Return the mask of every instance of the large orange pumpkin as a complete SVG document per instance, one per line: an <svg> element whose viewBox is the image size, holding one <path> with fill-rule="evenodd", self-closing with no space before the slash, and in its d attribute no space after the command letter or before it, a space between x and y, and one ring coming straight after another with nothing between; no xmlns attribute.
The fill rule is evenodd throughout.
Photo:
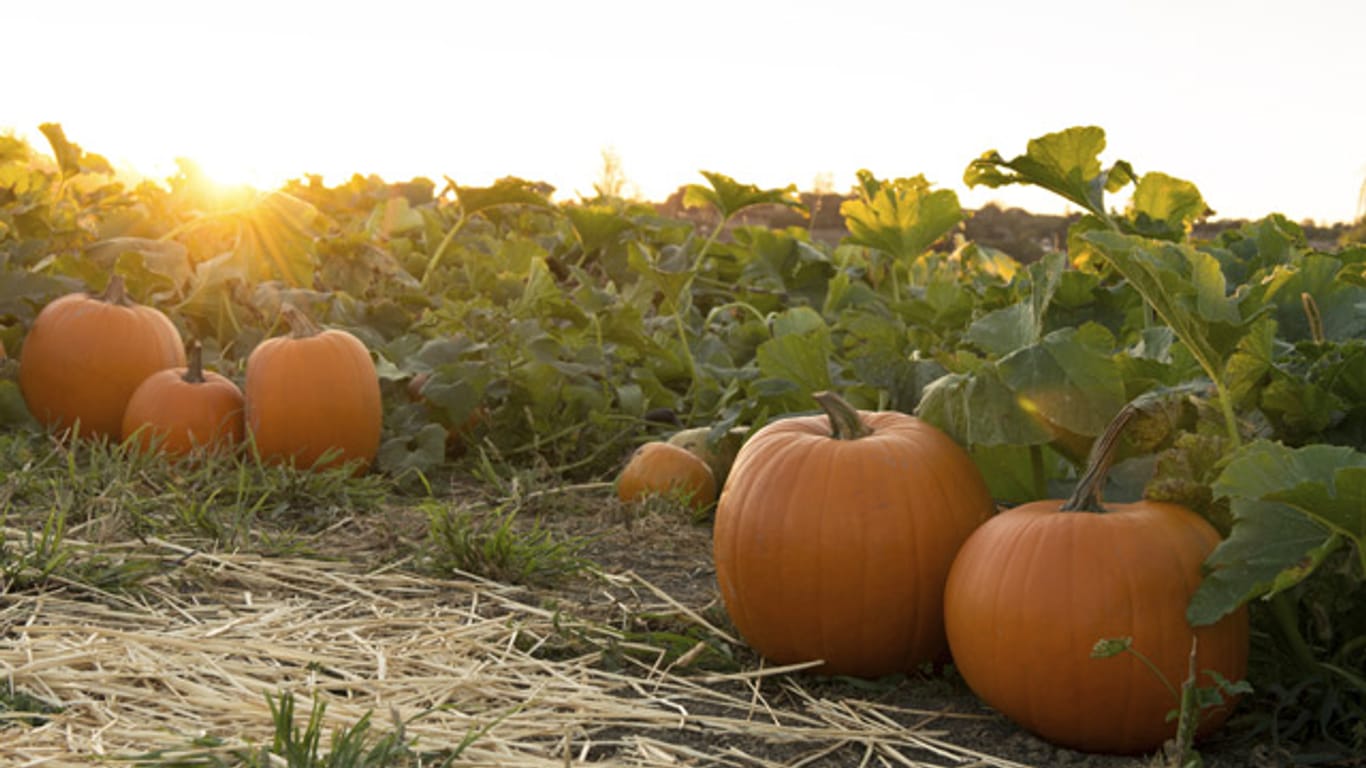
<svg viewBox="0 0 1366 768"><path fill-rule="evenodd" d="M752 435L740 450L718 502L714 531L715 570L726 610L745 640L770 661L783 664L822 660L819 673L873 677L911 670L942 655L946 647L942 608L944 582L955 553L970 533L993 513L994 505L984 480L966 452L940 429L905 413L857 411L832 393L816 394L826 416L799 416L771 422Z"/></svg>
<svg viewBox="0 0 1366 768"><path fill-rule="evenodd" d="M19 382L26 404L35 418L57 431L71 430L79 424L80 434L120 440L123 414L131 394L145 378L163 369L185 365L186 359L180 333L165 314L153 308L136 304L127 297L122 277L115 275L102 294L74 293L59 297L45 306L35 319L21 348Z"/></svg>
<svg viewBox="0 0 1366 768"><path fill-rule="evenodd" d="M287 305L281 311L291 333L261 342L248 356L244 389L246 426L261 457L305 468L324 468L357 461L357 471L362 471L376 458L381 437L382 407L378 375L369 351L357 337L341 329L321 329L298 309Z"/></svg>
<svg viewBox="0 0 1366 768"><path fill-rule="evenodd" d="M1245 675L1249 638L1247 612L1233 613L1212 626L1192 628L1186 620L1187 603L1202 579L1202 563L1221 537L1202 517L1176 504L1147 501L1101 505L1099 495L1120 432L1133 410L1127 407L1098 443L1088 471L1071 500L1036 501L1004 511L978 529L963 546L951 569L945 593L946 625L953 658L965 681L982 700L1025 728L1054 743L1083 751L1126 754L1154 751L1175 734L1177 723L1166 718L1179 704L1168 685L1179 688L1187 676L1193 638L1197 640L1199 685L1214 685L1206 671L1211 669L1233 682ZM1094 659L1091 652L1099 640L1132 638L1132 649L1155 664L1166 683L1134 653ZM1197 734L1207 734L1226 720L1230 705L1203 711Z"/></svg>
<svg viewBox="0 0 1366 768"><path fill-rule="evenodd" d="M190 349L188 367L163 370L151 375L138 386L129 401L122 422L124 439L145 450L155 445L169 457L182 457L197 449L208 451L231 448L244 437L243 394L236 384L225 376L202 368L202 346L196 341Z"/></svg>

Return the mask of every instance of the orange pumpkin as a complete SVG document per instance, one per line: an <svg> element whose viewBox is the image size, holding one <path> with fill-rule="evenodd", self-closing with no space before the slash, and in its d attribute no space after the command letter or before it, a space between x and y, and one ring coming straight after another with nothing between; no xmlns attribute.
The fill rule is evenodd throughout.
<svg viewBox="0 0 1366 768"><path fill-rule="evenodd" d="M705 509L716 500L716 484L713 472L704 461L686 449L664 442L650 442L642 445L634 452L618 477L617 486L618 497L625 502L632 502L651 495L674 494L685 496L688 504L697 509Z"/></svg>
<svg viewBox="0 0 1366 768"><path fill-rule="evenodd" d="M1054 743L1083 751L1128 754L1154 751L1176 734L1177 722L1166 717L1180 703L1167 684L1179 689L1187 674L1193 638L1197 640L1199 685L1214 685L1206 670L1214 670L1232 682L1245 676L1250 631L1244 609L1208 627L1193 628L1186 621L1187 603L1202 579L1202 563L1221 537L1202 517L1176 504L1147 501L1101 505L1099 495L1121 429L1133 411L1128 407L1095 446L1088 471L1071 500L1036 501L1004 511L977 530L964 545L952 567L945 592L946 627L954 661L966 682L981 699L1025 728ZM1098 641L1132 637L1132 649L1153 663L1166 683L1135 654L1093 659L1091 651ZM1227 719L1230 705L1203 711L1197 734L1209 733Z"/></svg>
<svg viewBox="0 0 1366 768"><path fill-rule="evenodd" d="M141 383L130 398L122 423L123 439L145 450L155 445L169 457L182 457L198 449L209 451L228 449L241 442L244 435L243 394L235 383L218 373L202 370L202 346L197 341L192 345L187 368L166 369L153 374Z"/></svg>
<svg viewBox="0 0 1366 768"><path fill-rule="evenodd" d="M160 370L186 365L185 353L179 333L167 316L153 308L136 304L127 297L122 277L115 275L102 294L77 293L65 295L47 304L35 319L21 348L19 382L26 404L35 418L58 432L78 428L83 435L120 439L123 415L132 393L144 379Z"/></svg>
<svg viewBox="0 0 1366 768"><path fill-rule="evenodd" d="M727 612L746 641L769 660L781 664L823 660L818 672L872 677L907 671L940 657L946 649L942 607L943 585L955 553L967 536L993 513L994 505L983 478L966 452L935 426L905 413L857 411L832 393L816 393L826 416L799 416L771 422L753 434L740 450L718 502L714 531L716 575Z"/></svg>
<svg viewBox="0 0 1366 768"><path fill-rule="evenodd" d="M381 437L382 407L378 375L369 351L359 339L342 329L321 329L298 309L286 304L281 311L291 333L261 342L248 356L244 389L246 426L260 455L268 460L321 469L356 461L360 473L376 458Z"/></svg>

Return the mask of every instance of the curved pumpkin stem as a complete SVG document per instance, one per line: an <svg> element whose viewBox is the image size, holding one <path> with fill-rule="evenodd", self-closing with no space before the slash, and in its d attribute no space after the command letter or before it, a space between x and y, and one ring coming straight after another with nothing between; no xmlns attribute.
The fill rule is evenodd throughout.
<svg viewBox="0 0 1366 768"><path fill-rule="evenodd" d="M181 380L191 384L201 384L206 382L203 374L202 355L202 345L198 340L194 340L189 347L187 358L187 369Z"/></svg>
<svg viewBox="0 0 1366 768"><path fill-rule="evenodd" d="M126 286L123 277L115 273L110 279L105 289L93 297L106 303L130 307L133 303L126 290Z"/></svg>
<svg viewBox="0 0 1366 768"><path fill-rule="evenodd" d="M1087 461L1087 466L1073 493L1061 507L1060 511L1078 511L1103 512L1102 492L1123 432L1129 423L1140 411L1130 402L1124 406L1093 445Z"/></svg>
<svg viewBox="0 0 1366 768"><path fill-rule="evenodd" d="M873 430L863 423L856 409L836 393L828 391L822 391L811 394L829 418L833 438L843 440L855 440L872 434Z"/></svg>
<svg viewBox="0 0 1366 768"><path fill-rule="evenodd" d="M293 305L285 303L281 307L280 314L289 328L291 337L297 339L309 338L322 332L322 328L305 313Z"/></svg>

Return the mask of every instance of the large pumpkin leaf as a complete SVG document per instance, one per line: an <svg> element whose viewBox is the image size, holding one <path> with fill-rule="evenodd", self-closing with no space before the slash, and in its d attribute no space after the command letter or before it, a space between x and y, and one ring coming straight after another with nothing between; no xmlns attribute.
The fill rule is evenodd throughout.
<svg viewBox="0 0 1366 768"><path fill-rule="evenodd" d="M728 220L740 211L751 206L767 204L782 205L805 213L806 209L797 196L795 184L780 188L763 189L753 184L743 184L724 174L710 171L700 171L710 186L691 184L685 187L683 201L686 207L712 207L718 211L723 221Z"/></svg>
<svg viewBox="0 0 1366 768"><path fill-rule="evenodd" d="M990 150L969 164L964 175L964 182L970 186L984 185L995 188L1015 184L1035 185L1054 192L1099 217L1106 218L1104 193L1117 191L1135 178L1132 167L1125 161L1116 162L1108 171L1103 170L1099 156L1106 146L1105 133L1100 127L1086 126L1071 128L1030 140L1025 154L1008 161L995 150Z"/></svg>
<svg viewBox="0 0 1366 768"><path fill-rule="evenodd" d="M969 447L1010 445L1025 446L1046 444L1053 439L1052 433L1025 409L1008 386L1003 381L996 365L987 365L971 373L953 373L940 377L925 388L916 415L944 430L962 444Z"/></svg>
<svg viewBox="0 0 1366 768"><path fill-rule="evenodd" d="M542 182L533 182L514 177L507 177L497 180L491 187L470 187L456 186L456 193L462 210L467 217L488 209L508 205L522 205L547 208L553 207L549 197L554 188Z"/></svg>
<svg viewBox="0 0 1366 768"><path fill-rule="evenodd" d="M818 313L809 308L800 307L781 313L772 322L774 337L757 346L755 358L761 377L755 383L756 391L775 402L775 411L794 411L811 408L810 393L831 389L830 363L833 347L830 330Z"/></svg>
<svg viewBox="0 0 1366 768"><path fill-rule="evenodd" d="M622 234L634 228L635 223L612 206L602 205L567 206L564 211L582 248L585 253L594 253L617 241Z"/></svg>
<svg viewBox="0 0 1366 768"><path fill-rule="evenodd" d="M962 220L962 211L956 194L951 190L932 190L924 176L878 181L868 170L859 170L859 197L841 203L840 212L850 233L846 242L883 251L896 259L912 259L924 252Z"/></svg>
<svg viewBox="0 0 1366 768"><path fill-rule="evenodd" d="M1143 175L1136 184L1130 204L1133 223L1138 232L1151 236L1177 240L1184 237L1194 222L1210 212L1199 190L1193 183L1158 172L1151 172Z"/></svg>
<svg viewBox="0 0 1366 768"><path fill-rule="evenodd" d="M1062 329L1049 334L1040 343L1023 348L1001 359L997 366L1002 380L1020 408L1047 428L1054 425L1076 434L1090 436L1101 434L1109 422L1126 402L1125 384L1119 367L1110 351L1113 341L1105 330L1091 324L1081 329Z"/></svg>
<svg viewBox="0 0 1366 768"><path fill-rule="evenodd" d="M1216 495L1229 498L1235 521L1231 535L1206 560L1211 571L1192 598L1187 617L1196 625L1212 623L1247 600L1271 596L1306 579L1329 552L1345 542L1355 546L1362 565L1366 569L1366 455L1347 447L1318 444L1295 448L1264 440L1245 445L1233 455L1212 488Z"/></svg>

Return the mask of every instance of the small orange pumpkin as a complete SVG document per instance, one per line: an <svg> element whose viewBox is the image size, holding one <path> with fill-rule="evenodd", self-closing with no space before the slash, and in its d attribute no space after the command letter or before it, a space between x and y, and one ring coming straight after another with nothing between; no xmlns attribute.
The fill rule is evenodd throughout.
<svg viewBox="0 0 1366 768"><path fill-rule="evenodd" d="M1023 727L1056 744L1089 752L1132 754L1154 751L1176 733L1177 722L1166 717L1180 703L1167 685L1179 688L1186 678L1193 639L1197 639L1198 685L1212 685L1208 669L1234 682L1245 675L1249 640L1248 618L1244 608L1210 626L1193 629L1186 620L1187 604L1202 579L1202 563L1221 537L1204 518L1177 504L1149 501L1101 505L1100 493L1120 432L1134 410L1129 405L1097 442L1087 470L1071 499L1036 501L1006 510L983 525L965 542L951 569L945 592L946 626L954 662L968 685L981 699ZM1091 652L1098 641L1132 638L1131 648L1153 664L1166 682L1133 653L1094 659ZM1196 735L1210 733L1228 717L1231 705L1203 710Z"/></svg>
<svg viewBox="0 0 1366 768"><path fill-rule="evenodd" d="M246 426L258 452L265 459L320 469L357 461L357 472L364 471L377 456L382 430L382 403L377 371L367 348L357 337L341 329L323 330L299 310L286 304L280 313L290 329L289 335L264 340L248 356L244 389Z"/></svg>
<svg viewBox="0 0 1366 768"><path fill-rule="evenodd" d="M197 449L208 451L233 448L244 436L244 395L235 383L220 374L202 369L202 346L197 341L192 344L187 368L166 369L153 374L141 383L130 398L122 423L123 439L145 450L155 445L169 457L182 457Z"/></svg>
<svg viewBox="0 0 1366 768"><path fill-rule="evenodd" d="M617 484L618 497L625 502L632 502L651 495L676 494L686 497L687 503L697 509L705 509L715 501L717 492L715 478L711 469L704 461L688 450L668 443L655 441L643 444L634 452L618 477Z"/></svg>
<svg viewBox="0 0 1366 768"><path fill-rule="evenodd" d="M957 548L995 509L985 481L966 451L935 426L906 413L858 411L831 392L813 395L827 415L791 417L767 424L749 437L739 452L718 502L714 531L715 572L727 612L746 641L769 660L781 664L823 660L818 673L872 677L908 671L941 657L945 650L942 604L944 582Z"/></svg>
<svg viewBox="0 0 1366 768"><path fill-rule="evenodd" d="M59 297L45 306L36 317L21 348L19 382L25 402L35 418L58 432L78 428L82 435L120 439L123 415L132 393L144 379L160 370L185 365L186 359L181 336L168 317L156 309L134 303L127 297L122 277L115 274L102 294L74 293Z"/></svg>

